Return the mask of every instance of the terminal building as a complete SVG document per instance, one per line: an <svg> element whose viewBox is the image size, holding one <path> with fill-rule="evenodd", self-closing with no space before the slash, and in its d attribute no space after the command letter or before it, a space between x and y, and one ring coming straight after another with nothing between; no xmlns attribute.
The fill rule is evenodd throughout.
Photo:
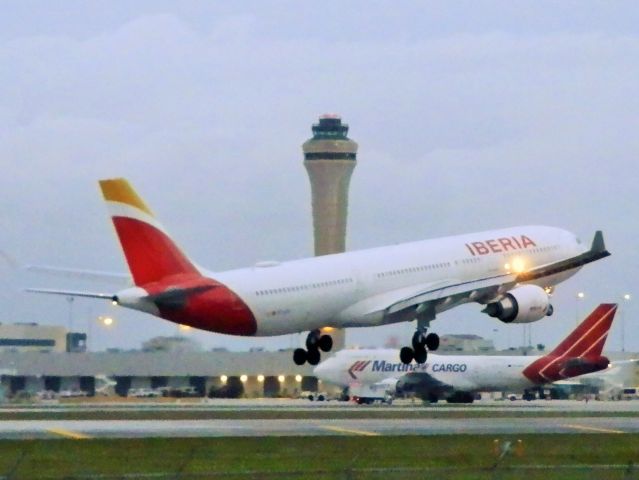
<svg viewBox="0 0 639 480"><path fill-rule="evenodd" d="M31 395L44 391L60 392L65 391L81 392L89 396L102 393L105 384L110 386L109 394L128 396L130 389L152 389L193 387L198 396L227 397L296 397L304 391L316 391L322 387L313 375L311 366L297 366L291 360L292 352L288 350L273 352L237 352L217 351L201 352L184 350L156 351L61 352L0 352L1 384L7 398L23 392Z"/></svg>
<svg viewBox="0 0 639 480"><path fill-rule="evenodd" d="M145 342L140 350L128 351L111 350L100 352L54 350L49 346L39 350L30 345L19 345L0 352L0 399L35 395L42 392L66 392L84 396L105 395L125 397L136 391L188 391L194 396L234 398L275 397L299 397L304 392L324 392L337 395L340 391L338 387L321 383L313 374L313 367L309 365L298 366L291 362L291 350L231 352L220 349L205 351L186 336L155 337ZM533 355L545 354L526 347L504 351L495 351L491 341L474 335L443 335L440 354ZM631 354L608 353L610 360L631 359ZM634 386L639 384L638 370L629 382ZM66 331L58 332L58 339L67 338Z"/></svg>

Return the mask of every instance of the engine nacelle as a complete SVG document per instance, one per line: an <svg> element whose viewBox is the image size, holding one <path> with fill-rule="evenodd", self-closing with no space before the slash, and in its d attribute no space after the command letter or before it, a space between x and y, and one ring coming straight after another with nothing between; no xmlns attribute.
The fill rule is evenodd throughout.
<svg viewBox="0 0 639 480"><path fill-rule="evenodd" d="M545 290L538 286L534 285L526 285L514 289L504 295L500 301L488 304L483 311L485 313L500 320L505 323L528 323L537 321L546 316L552 315L553 309L548 295Z"/></svg>

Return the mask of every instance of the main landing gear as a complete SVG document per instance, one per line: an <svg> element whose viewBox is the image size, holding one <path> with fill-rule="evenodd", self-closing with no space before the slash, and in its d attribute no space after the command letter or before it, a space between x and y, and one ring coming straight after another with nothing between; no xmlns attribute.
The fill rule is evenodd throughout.
<svg viewBox="0 0 639 480"><path fill-rule="evenodd" d="M417 364L422 364L426 362L428 350L434 351L438 349L440 341L438 334L432 333L426 334L427 329L424 327L419 327L412 337L412 348L407 346L403 347L400 351L400 361L405 364L410 364L414 358Z"/></svg>
<svg viewBox="0 0 639 480"><path fill-rule="evenodd" d="M316 329L309 333L306 340L306 350L301 348L296 349L293 354L294 363L298 365L302 365L307 362L311 365L317 365L320 360L320 350L324 352L328 352L332 349L333 343L332 337L329 335L322 335L320 330Z"/></svg>

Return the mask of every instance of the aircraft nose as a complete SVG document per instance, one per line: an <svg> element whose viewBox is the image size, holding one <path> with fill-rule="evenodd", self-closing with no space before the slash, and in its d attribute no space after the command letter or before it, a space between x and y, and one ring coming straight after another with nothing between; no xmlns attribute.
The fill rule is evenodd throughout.
<svg viewBox="0 0 639 480"><path fill-rule="evenodd" d="M313 372L316 377L322 380L330 380L332 375L330 374L332 373L331 366L334 360L329 358L321 363L314 367Z"/></svg>
<svg viewBox="0 0 639 480"><path fill-rule="evenodd" d="M325 373L327 369L326 365L329 360L326 360L314 367L313 372L316 377L322 377Z"/></svg>

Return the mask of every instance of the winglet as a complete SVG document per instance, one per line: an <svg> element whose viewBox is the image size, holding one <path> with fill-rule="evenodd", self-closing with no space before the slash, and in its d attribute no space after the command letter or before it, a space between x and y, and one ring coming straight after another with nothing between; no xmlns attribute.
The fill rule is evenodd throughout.
<svg viewBox="0 0 639 480"><path fill-rule="evenodd" d="M591 252L596 253L605 253L609 255L609 253L606 249L603 234L601 230L597 230L594 236L591 247Z"/></svg>

